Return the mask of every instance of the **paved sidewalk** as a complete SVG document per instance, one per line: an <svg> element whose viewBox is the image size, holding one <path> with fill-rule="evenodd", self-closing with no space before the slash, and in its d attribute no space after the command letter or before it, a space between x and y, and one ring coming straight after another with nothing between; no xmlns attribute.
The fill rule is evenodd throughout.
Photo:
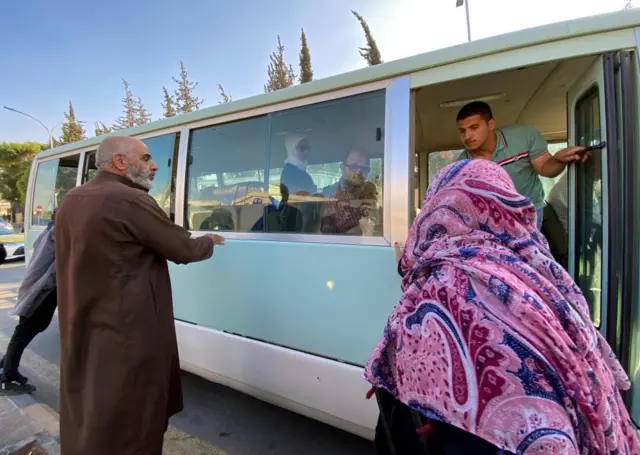
<svg viewBox="0 0 640 455"><path fill-rule="evenodd" d="M19 395L9 397L0 395L0 455L12 455L25 446L32 446L35 442L42 448L46 450L46 452L32 450L32 454L60 455L60 450L58 438L59 426L57 413L46 406L37 402L30 395ZM29 454L31 450L27 449L24 453Z"/></svg>
<svg viewBox="0 0 640 455"><path fill-rule="evenodd" d="M59 437L59 418L58 413L47 406L38 402L29 395L17 395L15 396L0 396L0 455L14 455L18 450L35 442L45 449L47 455L60 455ZM165 436L163 455L184 455L188 454L207 455L227 455L227 452L175 428L170 426ZM32 455L39 455L43 452L33 451ZM23 455L28 455L30 452L28 448Z"/></svg>

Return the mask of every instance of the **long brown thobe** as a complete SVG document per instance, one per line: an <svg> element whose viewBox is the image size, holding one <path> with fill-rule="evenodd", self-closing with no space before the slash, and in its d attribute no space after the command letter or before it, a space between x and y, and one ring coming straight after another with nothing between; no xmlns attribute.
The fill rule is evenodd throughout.
<svg viewBox="0 0 640 455"><path fill-rule="evenodd" d="M192 238L189 232L173 223L144 190L129 180L111 173L99 172L96 179L69 192L62 200L56 215L55 244L61 349L60 434L62 455L160 455L169 417L183 408L178 354L172 304L172 294L167 260L181 264L204 260L213 255L213 242L209 237Z"/></svg>

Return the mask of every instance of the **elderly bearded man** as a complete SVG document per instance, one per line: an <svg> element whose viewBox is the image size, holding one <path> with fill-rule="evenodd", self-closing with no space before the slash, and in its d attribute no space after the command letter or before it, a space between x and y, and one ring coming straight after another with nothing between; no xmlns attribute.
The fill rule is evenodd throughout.
<svg viewBox="0 0 640 455"><path fill-rule="evenodd" d="M213 234L193 239L188 231L174 224L147 193L158 169L144 143L136 139L124 137L109 137L100 144L96 158L98 173L94 180L71 191L64 197L57 211L55 237L61 352L60 425L61 452L65 455L161 455L164 435L170 416L182 410L183 405L177 345L172 304L172 295L167 260L180 264L205 260L212 256L214 245L222 245L225 239Z"/></svg>

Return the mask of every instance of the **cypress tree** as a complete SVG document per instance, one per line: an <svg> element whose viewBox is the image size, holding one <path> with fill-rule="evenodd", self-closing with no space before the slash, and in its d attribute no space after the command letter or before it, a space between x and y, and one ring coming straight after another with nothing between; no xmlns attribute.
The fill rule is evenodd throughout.
<svg viewBox="0 0 640 455"><path fill-rule="evenodd" d="M228 103L232 101L232 97L227 93L221 84L218 84L218 88L220 93L221 99L220 103L218 104L223 104Z"/></svg>
<svg viewBox="0 0 640 455"><path fill-rule="evenodd" d="M65 121L61 127L62 133L59 140L56 143L60 145L76 142L86 138L85 130L76 118L72 103L69 100L69 108L68 112L64 113Z"/></svg>
<svg viewBox="0 0 640 455"><path fill-rule="evenodd" d="M184 113L191 112L198 109L203 102L203 100L194 95L194 91L198 84L199 83L189 81L187 72L182 61L180 63L181 70L180 73L180 80L173 78L174 82L178 85L175 91L176 108L177 112Z"/></svg>
<svg viewBox="0 0 640 455"><path fill-rule="evenodd" d="M163 86L164 101L162 104L164 111L164 118L168 118L172 117L176 115L175 106L175 102L173 98L169 93L167 89Z"/></svg>
<svg viewBox="0 0 640 455"><path fill-rule="evenodd" d="M364 33L367 44L367 46L359 48L360 55L366 60L369 66L373 66L382 63L381 55L367 23L362 16L357 13L358 12L352 10L352 14L357 18L360 23Z"/></svg>
<svg viewBox="0 0 640 455"><path fill-rule="evenodd" d="M313 73L311 63L311 58L306 36L303 28L301 31L301 49L299 57L300 74L299 79L301 83L311 82L313 79Z"/></svg>
<svg viewBox="0 0 640 455"><path fill-rule="evenodd" d="M268 81L264 88L265 92L271 92L292 86L294 83L296 76L291 65L287 65L284 56L284 48L279 35L278 38L278 44L276 52L272 53L270 57L270 63L268 67Z"/></svg>

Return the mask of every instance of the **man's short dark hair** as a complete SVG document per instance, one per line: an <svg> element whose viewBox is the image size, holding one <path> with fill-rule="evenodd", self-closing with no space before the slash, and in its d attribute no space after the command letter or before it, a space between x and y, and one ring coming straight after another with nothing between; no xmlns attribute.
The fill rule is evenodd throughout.
<svg viewBox="0 0 640 455"><path fill-rule="evenodd" d="M480 101L474 101L467 104L461 108L457 115L456 120L457 122L465 119L474 115L479 115L487 122L493 119L493 116L491 108L486 102Z"/></svg>

